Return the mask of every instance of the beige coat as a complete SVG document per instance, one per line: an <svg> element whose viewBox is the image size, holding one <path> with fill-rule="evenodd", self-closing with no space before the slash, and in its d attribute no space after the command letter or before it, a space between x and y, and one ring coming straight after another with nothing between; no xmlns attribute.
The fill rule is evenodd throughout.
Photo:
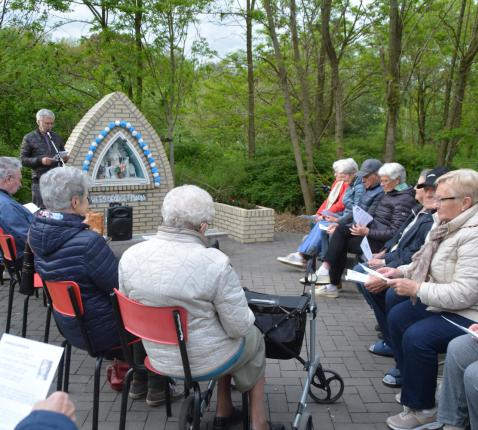
<svg viewBox="0 0 478 430"><path fill-rule="evenodd" d="M253 326L255 318L247 303L244 292L227 256L216 248L207 248L203 237L194 231L161 227L154 238L129 248L123 255L119 264L119 276L120 290L132 299L147 305L160 306L183 306L188 312L188 330L189 339L187 345L192 373L196 376L204 375L218 368L238 352L242 344L242 339ZM144 345L154 367L160 371L172 376L183 376L183 371L179 350L176 346L159 344L143 341Z"/></svg>
<svg viewBox="0 0 478 430"><path fill-rule="evenodd" d="M439 246L431 261L428 280L420 285L418 292L418 296L422 302L428 306L427 310L434 312L452 312L478 322L478 203L449 222L449 231ZM413 263L399 267L406 278L411 278Z"/></svg>

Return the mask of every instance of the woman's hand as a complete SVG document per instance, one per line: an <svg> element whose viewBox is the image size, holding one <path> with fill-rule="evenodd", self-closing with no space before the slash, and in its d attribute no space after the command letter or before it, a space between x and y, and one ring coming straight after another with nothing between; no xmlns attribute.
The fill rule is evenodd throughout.
<svg viewBox="0 0 478 430"><path fill-rule="evenodd" d="M374 258L381 259L385 256L385 250L383 250L377 253L372 254Z"/></svg>
<svg viewBox="0 0 478 430"><path fill-rule="evenodd" d="M367 290L375 294L380 292L383 291L388 288L387 282L379 278L373 276L369 276L367 281L364 285Z"/></svg>
<svg viewBox="0 0 478 430"><path fill-rule="evenodd" d="M356 224L354 224L350 229L352 235L355 236L367 236L369 232L369 228L368 227Z"/></svg>
<svg viewBox="0 0 478 430"><path fill-rule="evenodd" d="M378 272L387 278L391 279L396 278L403 278L403 273L398 269L394 268L382 267L377 270L377 272Z"/></svg>
<svg viewBox="0 0 478 430"><path fill-rule="evenodd" d="M416 281L404 278L399 278L397 279L391 279L388 283L389 286L395 289L395 291L398 295L403 296L416 297L419 288L419 284Z"/></svg>
<svg viewBox="0 0 478 430"><path fill-rule="evenodd" d="M326 229L327 234L332 235L337 227L339 225L337 224L330 224L327 229L327 231Z"/></svg>
<svg viewBox="0 0 478 430"><path fill-rule="evenodd" d="M338 218L333 216L325 216L325 220L329 222L333 223L337 222Z"/></svg>
<svg viewBox="0 0 478 430"><path fill-rule="evenodd" d="M69 397L67 393L58 391L50 395L47 399L36 402L33 406L32 410L43 410L55 412L60 413L65 415L73 421L76 421L75 411L75 407Z"/></svg>
<svg viewBox="0 0 478 430"><path fill-rule="evenodd" d="M322 220L323 220L323 216L319 214L316 214L313 220L314 223L316 223Z"/></svg>
<svg viewBox="0 0 478 430"><path fill-rule="evenodd" d="M477 325L476 323L471 325L467 328L470 330L478 334L478 324Z"/></svg>
<svg viewBox="0 0 478 430"><path fill-rule="evenodd" d="M385 266L385 261L384 259L376 258L372 258L372 259L368 261L368 266L373 269L377 269Z"/></svg>

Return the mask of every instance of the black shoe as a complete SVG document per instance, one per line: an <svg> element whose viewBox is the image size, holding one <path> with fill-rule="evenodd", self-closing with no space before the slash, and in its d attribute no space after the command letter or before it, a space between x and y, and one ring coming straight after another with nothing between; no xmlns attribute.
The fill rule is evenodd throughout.
<svg viewBox="0 0 478 430"><path fill-rule="evenodd" d="M242 421L242 411L236 408L233 408L233 411L230 417L215 417L213 423L213 430L225 430L231 425L238 422Z"/></svg>

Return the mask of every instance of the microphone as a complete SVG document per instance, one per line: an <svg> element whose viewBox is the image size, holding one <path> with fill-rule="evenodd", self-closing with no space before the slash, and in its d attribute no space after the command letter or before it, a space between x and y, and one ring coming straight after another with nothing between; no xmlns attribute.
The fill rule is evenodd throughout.
<svg viewBox="0 0 478 430"><path fill-rule="evenodd" d="M47 131L46 134L48 137L51 144L56 152L56 157L61 166L64 166L65 164L52 138L50 131Z"/></svg>

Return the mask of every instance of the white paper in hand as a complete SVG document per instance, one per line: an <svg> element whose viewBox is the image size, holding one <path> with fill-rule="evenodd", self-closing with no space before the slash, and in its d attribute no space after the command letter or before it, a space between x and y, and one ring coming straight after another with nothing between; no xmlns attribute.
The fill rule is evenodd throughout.
<svg viewBox="0 0 478 430"><path fill-rule="evenodd" d="M358 206L353 206L353 217L355 224L366 226L373 220L373 217L367 212Z"/></svg>
<svg viewBox="0 0 478 430"><path fill-rule="evenodd" d="M362 241L360 246L365 257L367 261L371 260L373 257L369 243L367 237L364 237Z"/></svg>
<svg viewBox="0 0 478 430"><path fill-rule="evenodd" d="M381 279L387 281L389 281L389 278L386 277L380 273L374 270L373 270L366 266L360 263L360 266L368 273L373 276Z"/></svg>
<svg viewBox="0 0 478 430"><path fill-rule="evenodd" d="M352 270L348 269L345 278L345 280L364 283L368 282L369 279L369 275Z"/></svg>
<svg viewBox="0 0 478 430"><path fill-rule="evenodd" d="M32 202L22 205L33 214L35 214L40 208Z"/></svg>
<svg viewBox="0 0 478 430"><path fill-rule="evenodd" d="M442 319L443 318L447 321L455 326L464 332L469 334L473 337L478 340L478 333L475 332L470 330L467 328L458 324L447 318L442 315Z"/></svg>
<svg viewBox="0 0 478 430"><path fill-rule="evenodd" d="M0 430L10 430L29 413L34 403L45 398L48 392L57 367L63 352L63 348L3 333L0 343Z"/></svg>

